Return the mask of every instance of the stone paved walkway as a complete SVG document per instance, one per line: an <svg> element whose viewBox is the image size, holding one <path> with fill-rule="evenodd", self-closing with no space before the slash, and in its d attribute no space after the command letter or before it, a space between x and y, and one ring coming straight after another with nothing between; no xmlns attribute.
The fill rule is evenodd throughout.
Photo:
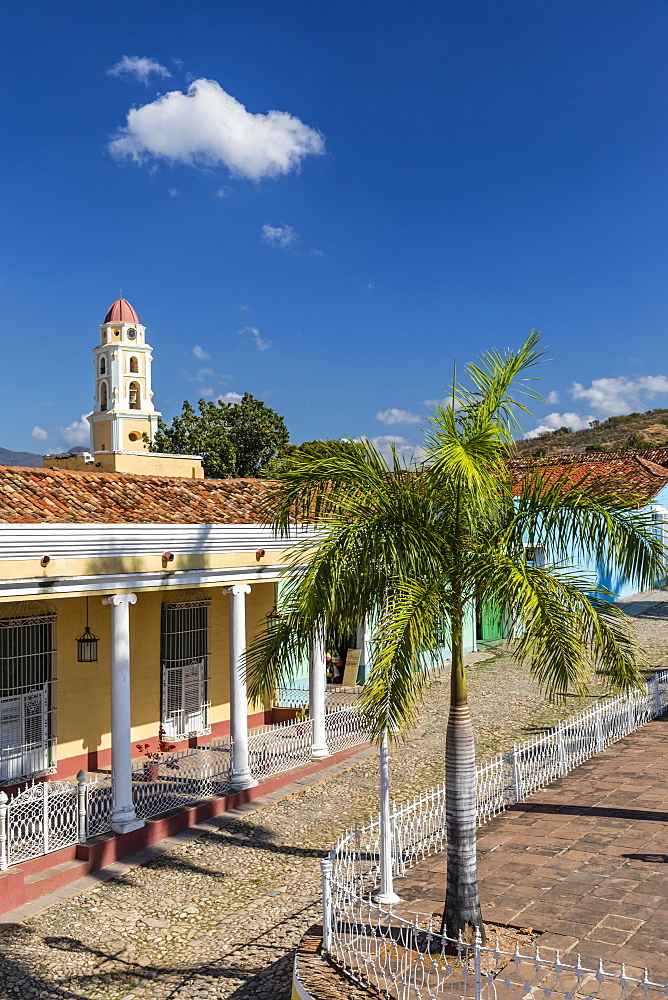
<svg viewBox="0 0 668 1000"><path fill-rule="evenodd" d="M481 903L485 920L544 932L538 941L542 955L555 948L570 961L579 952L583 964L595 968L599 958L634 968L647 967L653 980L668 980L668 714L621 741L518 806L487 823L478 838ZM395 882L403 901L396 910L403 915L428 914L442 909L446 868L444 855L434 855Z"/></svg>

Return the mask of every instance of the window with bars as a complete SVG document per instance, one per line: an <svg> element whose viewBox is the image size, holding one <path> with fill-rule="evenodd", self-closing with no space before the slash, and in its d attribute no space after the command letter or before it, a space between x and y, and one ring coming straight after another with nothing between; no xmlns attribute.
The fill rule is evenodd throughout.
<svg viewBox="0 0 668 1000"><path fill-rule="evenodd" d="M8 617L0 618L0 782L11 782L51 770L55 764L56 729L55 724L55 612L38 607L34 610L25 608Z"/></svg>
<svg viewBox="0 0 668 1000"><path fill-rule="evenodd" d="M163 604L161 630L162 696L162 724L167 739L180 739L210 731L209 720L209 619L210 599L201 599Z"/></svg>

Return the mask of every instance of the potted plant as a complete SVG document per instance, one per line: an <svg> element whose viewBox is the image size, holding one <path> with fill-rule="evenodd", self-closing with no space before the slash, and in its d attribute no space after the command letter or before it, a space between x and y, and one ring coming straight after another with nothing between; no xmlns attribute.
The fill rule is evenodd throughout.
<svg viewBox="0 0 668 1000"><path fill-rule="evenodd" d="M295 720L299 724L297 732L299 736L308 736L310 729L310 718L308 709L304 708L301 708L296 711Z"/></svg>
<svg viewBox="0 0 668 1000"><path fill-rule="evenodd" d="M162 724L159 729L157 748L152 751L150 743L137 744L136 748L146 757L143 767L143 781L154 781L158 779L160 767L162 764L171 769L178 769L178 761L165 756L175 750L176 745L165 740L165 732Z"/></svg>

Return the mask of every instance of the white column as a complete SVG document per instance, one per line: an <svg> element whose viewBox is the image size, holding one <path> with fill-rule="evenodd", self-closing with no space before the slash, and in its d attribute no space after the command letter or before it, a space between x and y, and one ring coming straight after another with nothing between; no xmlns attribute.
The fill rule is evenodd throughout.
<svg viewBox="0 0 668 1000"><path fill-rule="evenodd" d="M380 746L380 857L381 879L380 891L375 898L377 902L387 904L398 902L400 898L393 890L392 831L390 815L389 749L387 732L385 732Z"/></svg>
<svg viewBox="0 0 668 1000"><path fill-rule="evenodd" d="M132 797L131 722L130 643L129 606L137 601L136 594L117 594L102 599L102 603L111 606L111 722L113 787L112 818L112 830L120 834L144 827L144 822L136 817Z"/></svg>
<svg viewBox="0 0 668 1000"><path fill-rule="evenodd" d="M370 633L366 615L358 624L356 640L356 645L360 652L360 665L363 669L363 679L366 681L370 664Z"/></svg>
<svg viewBox="0 0 668 1000"><path fill-rule="evenodd" d="M246 637L245 596L251 592L250 586L243 584L226 588L224 592L230 595L230 699L232 754L231 787L235 790L242 790L256 786L258 782L253 776L249 766L248 755L248 712L245 670Z"/></svg>
<svg viewBox="0 0 668 1000"><path fill-rule="evenodd" d="M329 756L326 740L325 717L326 669L326 660L325 637L322 631L319 629L314 632L310 656L309 687L309 712L311 723L311 749L313 758L321 758Z"/></svg>

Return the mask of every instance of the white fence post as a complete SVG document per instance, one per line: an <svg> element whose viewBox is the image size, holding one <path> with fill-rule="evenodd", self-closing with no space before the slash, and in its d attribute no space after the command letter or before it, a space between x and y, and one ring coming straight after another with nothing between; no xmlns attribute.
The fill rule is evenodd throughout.
<svg viewBox="0 0 668 1000"><path fill-rule="evenodd" d="M512 755L513 775L515 798L515 802L518 803L522 801L523 797L522 777L518 757L518 751L517 744L514 742Z"/></svg>
<svg viewBox="0 0 668 1000"><path fill-rule="evenodd" d="M562 721L559 721L557 729L558 754L559 758L559 770L560 776L565 776L568 771L567 761L564 737L563 725Z"/></svg>
<svg viewBox="0 0 668 1000"><path fill-rule="evenodd" d="M601 716L601 708L600 703L597 703L595 707L595 727L596 751L598 754L604 750L604 743Z"/></svg>
<svg viewBox="0 0 668 1000"><path fill-rule="evenodd" d="M79 843L84 844L87 839L87 808L86 773L81 769L77 775L77 801L78 833Z"/></svg>
<svg viewBox="0 0 668 1000"><path fill-rule="evenodd" d="M633 732L635 728L635 705L634 694L632 694L628 697L627 706L627 724L629 733Z"/></svg>
<svg viewBox="0 0 668 1000"><path fill-rule="evenodd" d="M398 902L400 898L394 891L393 886L392 831L390 811L389 774L389 744L387 730L383 735L380 747L380 864L381 885L380 891L375 898L377 902L387 904Z"/></svg>
<svg viewBox="0 0 668 1000"><path fill-rule="evenodd" d="M8 809L8 797L5 791L0 789L0 871L5 871L8 867L8 842L7 831Z"/></svg>
<svg viewBox="0 0 668 1000"><path fill-rule="evenodd" d="M48 810L49 788L50 783L47 781L43 783L43 794L42 805L43 811L42 822L43 844L43 852L45 855L49 853L49 817Z"/></svg>
<svg viewBox="0 0 668 1000"><path fill-rule="evenodd" d="M474 980L475 990L474 994L475 1000L481 1000L482 995L481 956L481 952L482 942L479 928L475 927L474 950Z"/></svg>
<svg viewBox="0 0 668 1000"><path fill-rule="evenodd" d="M323 949L326 954L331 949L332 932L332 902L331 887L332 861L329 859L321 859L320 864L321 868L322 888L322 909L323 931Z"/></svg>
<svg viewBox="0 0 668 1000"><path fill-rule="evenodd" d="M651 680L653 707L653 717L659 717L662 713L662 709L660 693L660 687L658 677L654 676Z"/></svg>

